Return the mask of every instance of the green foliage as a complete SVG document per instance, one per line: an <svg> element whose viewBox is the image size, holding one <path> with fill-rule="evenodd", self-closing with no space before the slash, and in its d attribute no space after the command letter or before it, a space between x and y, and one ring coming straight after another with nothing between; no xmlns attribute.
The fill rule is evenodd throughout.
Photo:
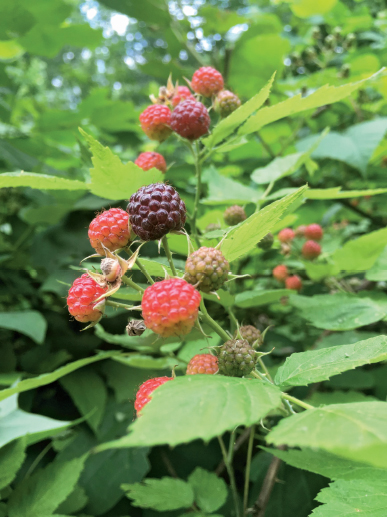
<svg viewBox="0 0 387 517"><path fill-rule="evenodd" d="M223 479L219 478L213 473L211 473L199 467L197 467L189 476L188 481L192 488L193 488L195 501L199 507L204 512L211 513L219 509L226 502L227 496L227 487Z"/></svg>
<svg viewBox="0 0 387 517"><path fill-rule="evenodd" d="M0 450L0 463L2 467L0 478L0 489L7 487L13 480L21 466L24 461L26 455L25 453L26 443L24 438L10 442L8 445L3 446Z"/></svg>
<svg viewBox="0 0 387 517"><path fill-rule="evenodd" d="M28 336L39 344L43 344L47 327L47 323L42 314L36 311L23 311L21 312L9 312L0 314L0 327L18 331Z"/></svg>
<svg viewBox="0 0 387 517"><path fill-rule="evenodd" d="M128 492L127 496L133 500L133 505L138 507L155 509L160 511L173 510L190 507L194 501L194 492L191 486L182 480L165 477L161 479L153 479L149 478L142 484L122 485L122 489Z"/></svg>

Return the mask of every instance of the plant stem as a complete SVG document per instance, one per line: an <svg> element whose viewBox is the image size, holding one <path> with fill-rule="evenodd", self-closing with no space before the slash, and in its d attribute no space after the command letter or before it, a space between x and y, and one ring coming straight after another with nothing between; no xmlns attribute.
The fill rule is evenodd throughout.
<svg viewBox="0 0 387 517"><path fill-rule="evenodd" d="M136 263L139 268L146 278L151 285L152 283L153 285L154 281L151 276L150 276L141 262L139 258L137 258L136 261ZM125 249L130 257L133 255L133 252L128 248Z"/></svg>
<svg viewBox="0 0 387 517"><path fill-rule="evenodd" d="M177 275L176 269L172 258L172 254L170 250L166 234L162 239L162 242L164 249L166 255L173 275L174 276L176 277Z"/></svg>
<svg viewBox="0 0 387 517"><path fill-rule="evenodd" d="M237 489L235 480L234 471L232 466L229 462L227 452L225 445L221 436L217 436L222 453L224 462L229 476L231 488L234 504L236 515L237 517L241 517L239 505Z"/></svg>
<svg viewBox="0 0 387 517"><path fill-rule="evenodd" d="M232 463L233 459L234 451L235 437L236 431L236 427L230 434L229 446L228 455L228 460L230 464Z"/></svg>
<svg viewBox="0 0 387 517"><path fill-rule="evenodd" d="M195 145L195 149L190 143L190 149L194 160L196 176L196 181L197 181L195 198L191 224L192 224L192 229L194 238L198 246L201 245L197 230L196 223L197 216L200 198L201 192L201 166L199 156L199 150L198 143L196 140Z"/></svg>
<svg viewBox="0 0 387 517"><path fill-rule="evenodd" d="M203 299L202 300L200 305L201 311L201 316L202 320L206 322L224 341L229 341L230 337L226 332L226 331L222 329L216 321L214 321L208 313L206 307L205 307Z"/></svg>
<svg viewBox="0 0 387 517"><path fill-rule="evenodd" d="M108 305L117 308L123 308L129 310L133 308L135 306L130 306L122 303L116 302L114 302L110 300L106 300L106 305Z"/></svg>
<svg viewBox="0 0 387 517"><path fill-rule="evenodd" d="M302 401L296 398L291 396L286 393L282 392L281 395L282 398L291 402L307 410L310 409L314 409L314 406L313 406Z"/></svg>
<svg viewBox="0 0 387 517"><path fill-rule="evenodd" d="M265 373L268 379L274 384L273 380L264 362L260 356L258 359L258 361L261 367Z"/></svg>
<svg viewBox="0 0 387 517"><path fill-rule="evenodd" d="M145 292L144 291L144 289L142 288L137 284L130 278L129 278L124 275L121 278L124 283L129 286L141 293Z"/></svg>
<svg viewBox="0 0 387 517"><path fill-rule="evenodd" d="M238 327L238 322L231 307L227 308L227 309L232 325L232 331L236 330Z"/></svg>
<svg viewBox="0 0 387 517"><path fill-rule="evenodd" d="M249 487L250 477L251 463L253 447L255 431L255 425L252 425L250 429L250 434L249 438L247 454L247 458L245 472L244 498L243 501L243 514L245 514L247 509L248 501Z"/></svg>

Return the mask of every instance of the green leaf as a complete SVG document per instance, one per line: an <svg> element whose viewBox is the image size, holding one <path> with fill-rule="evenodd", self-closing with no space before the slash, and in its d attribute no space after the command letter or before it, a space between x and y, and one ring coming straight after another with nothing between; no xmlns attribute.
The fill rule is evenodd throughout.
<svg viewBox="0 0 387 517"><path fill-rule="evenodd" d="M367 364L370 364L383 361L387 359L387 338L385 335L358 342L359 343L338 346L317 350L296 353L287 358L285 364L279 368L275 377L275 383L282 387L291 386L301 386L326 380L333 376L350 369Z"/></svg>
<svg viewBox="0 0 387 517"><path fill-rule="evenodd" d="M384 249L387 244L387 229L382 229L367 234L346 243L342 247L335 251L331 258L340 270L346 270L361 271L366 270L372 267Z"/></svg>
<svg viewBox="0 0 387 517"><path fill-rule="evenodd" d="M295 15L301 18L308 18L315 15L322 15L327 13L335 7L337 0L282 0L290 4L290 6Z"/></svg>
<svg viewBox="0 0 387 517"><path fill-rule="evenodd" d="M152 401L144 407L140 418L136 420L130 428L131 434L118 440L102 445L99 450L115 447L131 447L163 444L176 445L180 443L186 443L195 439L202 439L206 441L240 425L250 425L260 420L280 403L280 391L275 386L250 379L202 375L180 377L166 383L156 390L152 396ZM171 414L178 415L178 419L170 419Z"/></svg>
<svg viewBox="0 0 387 517"><path fill-rule="evenodd" d="M247 291L236 294L235 303L238 307L245 308L255 307L273 303L279 301L283 296L288 296L294 292L287 289L276 289L272 290L259 290Z"/></svg>
<svg viewBox="0 0 387 517"><path fill-rule="evenodd" d="M230 203L238 204L249 203L256 203L261 196L262 192L244 185L239 182L223 176L217 172L216 168L212 166L207 169L203 175L203 181L208 183L208 197L200 202L204 204L211 205Z"/></svg>
<svg viewBox="0 0 387 517"><path fill-rule="evenodd" d="M28 478L23 480L16 488L9 499L9 517L29 517L47 514L51 515L73 490L83 469L86 455L67 462L53 462L43 469L38 471Z"/></svg>
<svg viewBox="0 0 387 517"><path fill-rule="evenodd" d="M373 265L366 273L366 279L372 281L383 281L387 280L387 246L386 246Z"/></svg>
<svg viewBox="0 0 387 517"><path fill-rule="evenodd" d="M100 376L91 368L86 367L81 370L77 370L63 377L60 382L65 389L69 394L82 415L87 416L87 421L94 430L97 429L101 421L105 408L107 397L107 393L105 385Z"/></svg>
<svg viewBox="0 0 387 517"><path fill-rule="evenodd" d="M224 34L234 26L246 22L247 18L241 16L234 11L221 9L210 5L203 5L199 11L199 16L204 18L205 22L202 26L205 37L214 34Z"/></svg>
<svg viewBox="0 0 387 517"><path fill-rule="evenodd" d="M172 272L169 266L165 264L162 264L158 261L145 258L141 258L141 262L144 267L151 276L160 277L165 278L165 270L169 275L173 276ZM179 269L176 270L179 275L183 275L183 271ZM136 263L133 268L135 270L140 269Z"/></svg>
<svg viewBox="0 0 387 517"><path fill-rule="evenodd" d="M379 401L373 402L363 402L348 404L335 404L319 408L311 409L284 419L273 429L267 437L267 442L276 445L283 445L321 449L340 456L373 465L377 467L387 468L387 403Z"/></svg>
<svg viewBox="0 0 387 517"><path fill-rule="evenodd" d="M239 129L238 134L243 135L249 134L258 131L264 126L271 123L286 117L291 116L306 110L313 109L342 100L351 94L363 85L363 83L375 77L376 74L364 80L354 83L350 83L338 87L326 85L322 87L305 97L300 93L282 102L278 103L273 106L266 107L259 110L257 114L253 116Z"/></svg>
<svg viewBox="0 0 387 517"><path fill-rule="evenodd" d="M309 261L305 261L304 264L306 272L310 279L316 281L320 281L325 278L337 275L340 271L340 268L334 263L325 263L327 264L313 262Z"/></svg>
<svg viewBox="0 0 387 517"><path fill-rule="evenodd" d="M23 172L18 172L4 173L0 174L0 188L17 187L28 187L43 190L47 189L62 190L87 190L91 186L83 182L76 180L70 180L62 177L21 171Z"/></svg>
<svg viewBox="0 0 387 517"><path fill-rule="evenodd" d="M136 0L125 0L124 2L121 0L102 0L102 3L110 9L120 12L138 20L144 21L147 23L163 24L168 26L171 22L171 17L168 10L168 6L165 0L144 0L140 2Z"/></svg>
<svg viewBox="0 0 387 517"><path fill-rule="evenodd" d="M263 238L282 217L296 208L301 201L308 187L304 186L288 196L267 206L247 219L242 223L228 233L222 244L221 249L227 260L231 262L246 254L255 248L256 244Z"/></svg>
<svg viewBox="0 0 387 517"><path fill-rule="evenodd" d="M94 168L90 169L91 179L91 192L102 197L115 200L128 198L142 186L158 182L162 182L164 179L163 173L154 168L144 171L132 162L123 164L117 156L107 147L102 146L98 141L81 129L79 130L88 143L91 151L93 155L92 160Z"/></svg>
<svg viewBox="0 0 387 517"><path fill-rule="evenodd" d="M387 193L387 189L385 188L376 189L360 190L342 191L340 187L331 187L333 188L321 189L309 189L305 196L309 199L321 200L334 199L344 199L357 197L370 196L378 195Z"/></svg>
<svg viewBox="0 0 387 517"><path fill-rule="evenodd" d="M192 488L189 484L182 480L168 477L164 477L160 479L145 479L143 483L127 484L120 485L122 489L127 492L126 496L132 500L132 505L137 507L154 509L160 511L165 511L176 510L182 508L188 508L194 503L194 493Z"/></svg>
<svg viewBox="0 0 387 517"><path fill-rule="evenodd" d="M26 456L25 452L26 442L24 438L10 442L0 449L0 489L4 488L12 482L23 463Z"/></svg>
<svg viewBox="0 0 387 517"><path fill-rule="evenodd" d="M0 314L0 327L16 331L26 335L39 344L43 344L45 337L47 326L47 322L40 312L36 311L14 311L12 312L4 312Z"/></svg>
<svg viewBox="0 0 387 517"><path fill-rule="evenodd" d="M108 352L103 352L96 355L75 361L64 366L50 373L44 374L37 377L23 380L11 387L0 391L0 401L1 401L12 395L37 388L51 383L72 372L89 364L112 357L120 353L116 351L110 351Z"/></svg>
<svg viewBox="0 0 387 517"><path fill-rule="evenodd" d="M289 303L301 311L301 315L317 328L341 331L346 330L350 330L379 321L385 317L386 311L384 307L369 297L359 297L351 294L343 293L337 293L329 295L317 295L310 297L295 295L289 296Z"/></svg>
<svg viewBox="0 0 387 517"><path fill-rule="evenodd" d="M198 466L189 476L188 481L193 489L196 503L203 512L212 513L221 507L226 501L228 493L226 484L223 479L218 477L215 473L211 473Z"/></svg>
<svg viewBox="0 0 387 517"><path fill-rule="evenodd" d="M0 61L5 60L5 61L17 58L24 54L25 50L18 44L16 40L8 40L4 41L0 41Z"/></svg>
<svg viewBox="0 0 387 517"><path fill-rule="evenodd" d="M258 109L260 108L267 99L269 95L271 87L274 81L275 73L274 73L268 83L263 87L259 93L258 93L223 120L216 125L210 136L202 140L203 144L210 149L230 135L239 126Z"/></svg>

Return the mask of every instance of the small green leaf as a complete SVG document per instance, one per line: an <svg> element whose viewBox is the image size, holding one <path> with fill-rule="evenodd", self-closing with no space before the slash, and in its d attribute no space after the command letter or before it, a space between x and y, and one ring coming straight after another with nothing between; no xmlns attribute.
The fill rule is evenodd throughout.
<svg viewBox="0 0 387 517"><path fill-rule="evenodd" d="M335 251L331 258L340 270L361 271L366 270L372 267L384 249L387 244L387 229L382 229L367 234L346 243L342 247Z"/></svg>
<svg viewBox="0 0 387 517"><path fill-rule="evenodd" d="M197 467L189 476L188 481L193 489L196 503L203 512L211 513L219 509L226 501L228 493L226 484L222 478L220 478L215 474L207 471L200 467Z"/></svg>
<svg viewBox="0 0 387 517"><path fill-rule="evenodd" d="M10 442L0 449L0 489L4 488L12 482L25 459L26 453L25 455L26 442L24 438Z"/></svg>
<svg viewBox="0 0 387 517"><path fill-rule="evenodd" d="M19 332L26 335L39 344L43 344L45 337L47 326L47 322L40 312L36 311L14 311L12 312L4 312L0 314L0 327Z"/></svg>
<svg viewBox="0 0 387 517"><path fill-rule="evenodd" d="M385 335L358 342L359 343L338 346L317 350L296 353L287 358L285 364L279 368L275 377L275 382L282 387L291 386L301 386L326 380L333 376L345 371L364 365L383 361L387 359L387 338Z"/></svg>
<svg viewBox="0 0 387 517"><path fill-rule="evenodd" d="M90 188L90 185L77 180L71 180L57 176L34 173L26 172L19 172L4 173L0 174L0 188L17 187L29 187L34 189L47 190L45 189L64 190L86 190Z"/></svg>
<svg viewBox="0 0 387 517"><path fill-rule="evenodd" d="M332 10L335 6L338 0L284 0L290 4L290 6L295 15L301 18L308 18L312 16L325 14Z"/></svg>
<svg viewBox="0 0 387 517"><path fill-rule="evenodd" d="M182 480L168 477L158 479L145 479L143 483L127 484L120 485L122 489L127 492L126 496L132 500L132 505L138 507L145 508L149 508L160 511L165 511L176 510L182 508L188 508L194 503L194 493L192 487L187 483Z"/></svg>
<svg viewBox="0 0 387 517"><path fill-rule="evenodd" d="M247 291L237 294L235 299L235 303L238 307L245 308L255 307L273 303L279 301L283 296L288 296L294 292L287 289L275 289L273 290L259 290Z"/></svg>

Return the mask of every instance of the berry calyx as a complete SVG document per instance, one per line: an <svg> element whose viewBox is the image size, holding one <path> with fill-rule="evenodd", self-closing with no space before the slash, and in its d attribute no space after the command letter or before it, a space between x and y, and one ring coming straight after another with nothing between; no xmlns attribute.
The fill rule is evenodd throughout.
<svg viewBox="0 0 387 517"><path fill-rule="evenodd" d="M312 240L307 240L304 244L302 248L302 254L304 258L309 259L313 259L318 257L321 253L321 245L316 242Z"/></svg>
<svg viewBox="0 0 387 517"><path fill-rule="evenodd" d="M169 377L163 376L165 377L159 377L147 380L140 386L137 392L135 401L134 406L138 417L141 411L146 404L152 399L151 395L157 388L166 382L173 380L173 377Z"/></svg>
<svg viewBox="0 0 387 517"><path fill-rule="evenodd" d="M120 264L117 260L110 258L106 258L101 261L101 270L107 282L114 282L117 278L122 276L122 270Z"/></svg>
<svg viewBox="0 0 387 517"><path fill-rule="evenodd" d="M95 301L102 295L106 293L107 289L102 287L86 273L74 281L69 291L67 299L67 304L69 312L77 321L84 323L98 321L102 316L103 312L102 308L103 304Z"/></svg>
<svg viewBox="0 0 387 517"><path fill-rule="evenodd" d="M126 211L125 211L120 208L110 208L112 209L106 210L93 219L89 226L88 234L91 246L95 249L98 254L105 255L104 247L111 251L114 251L127 245L130 239L131 233L129 222L129 217Z"/></svg>
<svg viewBox="0 0 387 517"><path fill-rule="evenodd" d="M165 159L161 154L154 152L143 152L137 158L134 163L138 166L145 171L149 170L152 168L156 168L162 172L165 173L167 169L167 165Z"/></svg>
<svg viewBox="0 0 387 517"><path fill-rule="evenodd" d="M256 352L248 342L246 339L234 339L226 342L217 350L218 356L219 373L226 376L241 377L249 374L254 370L256 362Z"/></svg>
<svg viewBox="0 0 387 517"><path fill-rule="evenodd" d="M141 125L141 127L144 132L150 139L159 141L160 143L170 136L172 131L170 127L171 117L171 111L169 107L164 105L155 104L150 106L149 106L141 113L139 118Z"/></svg>
<svg viewBox="0 0 387 517"><path fill-rule="evenodd" d="M208 133L208 131L210 124L210 117L206 107L201 103L195 100L185 100L177 105L172 113L170 125L173 131L175 131L180 136L189 140L195 140Z"/></svg>
<svg viewBox="0 0 387 517"><path fill-rule="evenodd" d="M168 337L173 335L182 336L190 332L198 316L198 311L201 300L201 295L194 287L183 279L179 278L173 278L157 282L147 288L144 293L141 305L145 326L162 337Z"/></svg>
<svg viewBox="0 0 387 517"><path fill-rule="evenodd" d="M273 276L277 281L281 282L285 282L286 278L289 276L289 272L287 266L283 265L279 265L275 267L272 272Z"/></svg>
<svg viewBox="0 0 387 517"><path fill-rule="evenodd" d="M217 290L227 281L230 270L229 263L225 258L222 252L214 248L201 247L190 255L188 257L185 266L185 272L184 279L189 283L196 286L200 290L206 293Z"/></svg>
<svg viewBox="0 0 387 517"><path fill-rule="evenodd" d="M221 90L217 95L214 103L214 107L215 111L219 113L222 118L226 117L238 108L241 104L239 97L235 94L228 90Z"/></svg>
<svg viewBox="0 0 387 517"><path fill-rule="evenodd" d="M174 108L175 107L180 103L184 101L189 99L191 100L195 100L195 98L188 87L186 86L177 86L177 87L171 101Z"/></svg>
<svg viewBox="0 0 387 517"><path fill-rule="evenodd" d="M295 232L290 228L285 228L279 232L278 237L279 241L283 243L288 243L292 241L295 237Z"/></svg>
<svg viewBox="0 0 387 517"><path fill-rule="evenodd" d="M312 224L308 226L307 226L304 233L305 237L308 239L316 241L320 241L322 239L323 235L323 230L321 226L317 224Z"/></svg>
<svg viewBox="0 0 387 517"><path fill-rule="evenodd" d="M242 206L234 205L232 206L227 208L224 213L223 215L225 223L229 226L233 226L238 224L246 219L247 217L246 213Z"/></svg>
<svg viewBox="0 0 387 517"><path fill-rule="evenodd" d="M263 344L263 340L261 332L255 327L251 325L240 326L242 327L235 331L234 336L235 339L239 337L245 340L252 346L256 348Z"/></svg>
<svg viewBox="0 0 387 517"><path fill-rule="evenodd" d="M259 241L257 245L258 247L259 248L263 250L267 250L271 248L274 242L274 238L272 233L268 233Z"/></svg>
<svg viewBox="0 0 387 517"><path fill-rule="evenodd" d="M218 369L218 361L217 357L216 357L211 354L199 354L192 357L187 366L186 375L203 374L213 374L217 373Z"/></svg>
<svg viewBox="0 0 387 517"><path fill-rule="evenodd" d="M202 67L194 72L191 82L191 86L195 93L197 93L206 97L210 97L216 94L223 89L224 85L222 74L215 69L211 67Z"/></svg>
<svg viewBox="0 0 387 517"><path fill-rule="evenodd" d="M298 275L292 275L294 276L289 276L285 281L285 285L287 289L296 290L298 291L301 290L302 286L302 281Z"/></svg>
<svg viewBox="0 0 387 517"><path fill-rule="evenodd" d="M182 229L185 223L186 217L186 208L178 193L172 186L161 183L156 183L142 187L135 193L131 197L127 209L132 227L134 233L140 237L143 241L156 240L161 238L171 231L178 231Z"/></svg>

